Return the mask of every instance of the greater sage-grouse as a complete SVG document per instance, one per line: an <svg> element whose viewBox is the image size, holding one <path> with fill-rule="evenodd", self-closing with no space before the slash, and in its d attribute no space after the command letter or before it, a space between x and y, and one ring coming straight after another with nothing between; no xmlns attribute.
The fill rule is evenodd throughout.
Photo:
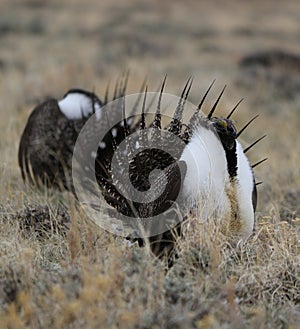
<svg viewBox="0 0 300 329"><path fill-rule="evenodd" d="M139 95L128 110L124 97L103 108L102 124L107 123L108 130L103 132L101 141L97 141L98 147L93 164L97 183L105 200L114 211L108 214L120 214L121 220L127 219L126 224L133 223L133 233L128 236L142 244L144 240L143 231L148 236L152 249L156 254L167 253L172 249L175 234L181 234L181 221L189 215L205 220L212 219L219 223L223 231L240 239L247 239L252 232L257 199L256 183L252 168L263 161L250 165L245 153L265 136L243 149L238 139L241 134L256 117L252 119L238 132L230 119L239 104L224 118L213 116L225 88L222 91L207 116L201 113L201 108L213 84L208 88L199 105L185 123L183 119L187 105L187 99L193 81L189 79L171 115L171 120L161 111L164 106L163 101L167 96L164 92L165 79L156 99L145 87L144 96ZM78 149L75 155L80 158L78 163L85 163L82 167L88 169L86 159L89 155L84 153L88 137L78 138ZM80 184L88 189L90 185L84 179L82 175L78 175ZM121 113L121 119L117 122L111 119L117 112ZM136 198L136 191L143 193L143 199ZM151 176L154 170L160 170L157 175ZM151 113L151 107L154 103L155 111ZM123 178L128 174L129 181ZM142 228L138 227L137 223L141 224ZM88 198L84 200L88 203Z"/></svg>
<svg viewBox="0 0 300 329"><path fill-rule="evenodd" d="M101 118L101 113L102 103L94 93L80 89L70 89L61 100L52 98L36 106L32 112L29 118L22 135L19 147L18 159L23 180L26 180L39 186L44 185L61 189L72 189L71 169L73 150L79 132L89 117L94 113Z"/></svg>

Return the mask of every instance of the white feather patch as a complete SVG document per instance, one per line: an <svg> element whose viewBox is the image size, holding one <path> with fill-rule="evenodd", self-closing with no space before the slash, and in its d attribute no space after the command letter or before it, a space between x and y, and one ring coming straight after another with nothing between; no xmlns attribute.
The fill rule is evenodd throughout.
<svg viewBox="0 0 300 329"><path fill-rule="evenodd" d="M97 119L101 119L101 108L100 103L94 102L94 104L92 99L86 95L81 93L69 93L61 100L57 102L61 111L69 120L77 120L83 118L81 117L86 117L90 116L93 112L93 106L94 106Z"/></svg>
<svg viewBox="0 0 300 329"><path fill-rule="evenodd" d="M254 186L254 182L253 173L251 166L246 156L243 151L241 144L237 140L237 164L238 168L237 173L238 184L237 189L237 195L240 214L240 219L242 223L242 235L246 238L250 235L253 229L254 221L254 212L252 202L252 194Z"/></svg>
<svg viewBox="0 0 300 329"><path fill-rule="evenodd" d="M190 141L183 152L180 160L186 161L187 171L183 186L183 197L186 201L187 207L195 208L199 216L203 219L207 219L212 216L215 218L223 218L228 212L230 207L228 198L226 194L226 185L229 181L229 177L227 169L227 162L225 152L219 139L213 131L200 125L194 132Z"/></svg>
<svg viewBox="0 0 300 329"><path fill-rule="evenodd" d="M111 131L111 133L114 139L115 138L117 137L117 129L116 128L112 128Z"/></svg>

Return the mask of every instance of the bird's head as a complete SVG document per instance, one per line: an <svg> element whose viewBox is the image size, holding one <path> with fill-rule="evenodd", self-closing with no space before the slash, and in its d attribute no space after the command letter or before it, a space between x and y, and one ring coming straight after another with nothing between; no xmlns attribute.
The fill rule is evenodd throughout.
<svg viewBox="0 0 300 329"><path fill-rule="evenodd" d="M231 150L233 149L235 145L235 141L237 137L237 131L235 127L230 119L216 117L212 117L211 120L216 131L223 145L226 150Z"/></svg>

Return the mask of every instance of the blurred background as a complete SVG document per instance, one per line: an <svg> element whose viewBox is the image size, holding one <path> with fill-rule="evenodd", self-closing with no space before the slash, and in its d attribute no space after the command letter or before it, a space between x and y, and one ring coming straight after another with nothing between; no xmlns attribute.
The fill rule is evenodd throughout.
<svg viewBox="0 0 300 329"><path fill-rule="evenodd" d="M248 119L259 112L260 116L244 136L246 145L267 132L268 136L249 156L255 162L266 156L270 159L257 170L258 180L262 179L265 183L260 189L261 209L279 211L285 203L294 211L300 195L299 183L300 79L300 2L296 0L238 1L155 1L127 0L123 1L93 0L2 0L0 6L0 114L2 173L11 182L21 183L16 155L20 136L30 112L37 103L50 96L60 98L69 89L75 87L93 90L102 98L108 83L113 86L117 80L126 70L130 70L128 93L138 92L143 79L148 76L149 90L156 91L164 76L168 74L166 92L178 95L189 76L194 76L194 81L190 101L197 104L208 85L216 78L216 83L210 99L212 102L225 84L228 86L218 113L226 113L243 97L244 101L234 117L237 127L241 127ZM279 210L278 201L282 206ZM293 208L289 202L294 202Z"/></svg>

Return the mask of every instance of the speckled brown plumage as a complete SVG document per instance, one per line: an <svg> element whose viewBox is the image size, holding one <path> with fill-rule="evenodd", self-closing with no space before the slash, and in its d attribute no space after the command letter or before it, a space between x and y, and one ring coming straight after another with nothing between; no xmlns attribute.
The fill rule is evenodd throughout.
<svg viewBox="0 0 300 329"><path fill-rule="evenodd" d="M70 188L71 182L70 171L71 173L71 162L73 149L79 132L85 121L83 120L70 121L62 114L58 107L57 100L51 99L36 107L30 116L21 138L19 149L19 163L23 179L26 180L26 177L31 182L35 181L38 185L42 183L50 186Z"/></svg>

